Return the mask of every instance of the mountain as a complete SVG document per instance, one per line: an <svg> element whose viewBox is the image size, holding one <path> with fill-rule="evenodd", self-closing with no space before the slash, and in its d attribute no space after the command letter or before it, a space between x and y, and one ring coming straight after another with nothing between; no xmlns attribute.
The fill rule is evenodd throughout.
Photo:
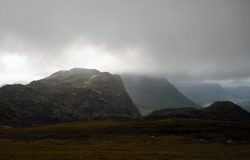
<svg viewBox="0 0 250 160"><path fill-rule="evenodd" d="M138 108L141 112L141 113L145 115L155 110L158 110L164 108L174 108L189 107L193 107L200 108L199 106L181 94L169 81L164 78L154 77L145 76L141 75L131 75L125 74L127 75L122 75L122 78L124 82L126 88L129 94Z"/></svg>
<svg viewBox="0 0 250 160"><path fill-rule="evenodd" d="M203 118L202 113L201 115L201 110L196 108L187 107L185 108L168 108L160 110L154 111L147 116L146 115L146 119L157 119L174 118Z"/></svg>
<svg viewBox="0 0 250 160"><path fill-rule="evenodd" d="M217 120L250 120L250 113L246 111L239 106L231 102L227 101L223 101L221 102L216 102L211 105L208 107L203 109L203 111L206 115L207 118Z"/></svg>
<svg viewBox="0 0 250 160"><path fill-rule="evenodd" d="M174 109L165 109L153 112L146 117L146 119L156 119L175 118L190 118L203 119L216 120L231 121L250 120L250 113L244 110L239 106L231 102L227 101L223 101L219 102L216 102L209 106L203 109L188 108Z"/></svg>
<svg viewBox="0 0 250 160"><path fill-rule="evenodd" d="M21 84L25 85L29 83L26 81L18 81L14 83L11 84ZM6 85L9 85L5 83L2 84L0 84L0 88Z"/></svg>
<svg viewBox="0 0 250 160"><path fill-rule="evenodd" d="M29 83L29 82L21 80L17 81L13 84L20 84L25 85Z"/></svg>
<svg viewBox="0 0 250 160"><path fill-rule="evenodd" d="M8 84L0 84L0 88L6 85Z"/></svg>
<svg viewBox="0 0 250 160"><path fill-rule="evenodd" d="M216 101L233 101L234 99L234 97L223 88L220 84L214 83L174 83L174 85L180 92L193 101L198 104L204 107L207 106Z"/></svg>
<svg viewBox="0 0 250 160"><path fill-rule="evenodd" d="M237 104L246 110L250 112L250 100L248 101L247 101L239 103Z"/></svg>
<svg viewBox="0 0 250 160"><path fill-rule="evenodd" d="M228 91L227 92L231 94L235 97L239 99L246 99L250 100L250 87L248 86L240 86L236 87L230 87L224 88Z"/></svg>
<svg viewBox="0 0 250 160"><path fill-rule="evenodd" d="M41 124L54 123L64 121L72 121L91 117L106 116L133 117L137 117L141 115L134 105L125 88L121 79L118 75L113 75L107 72L101 72L97 70L76 68L69 70L61 71L57 72L46 78L36 81L34 81L27 85L16 84L14 85L7 85L1 88L0 89L0 123L4 124L20 126Z"/></svg>

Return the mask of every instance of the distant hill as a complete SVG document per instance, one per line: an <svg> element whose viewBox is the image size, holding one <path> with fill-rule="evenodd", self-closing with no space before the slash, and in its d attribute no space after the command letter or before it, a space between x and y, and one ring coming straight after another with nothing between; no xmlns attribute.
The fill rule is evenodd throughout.
<svg viewBox="0 0 250 160"><path fill-rule="evenodd" d="M20 84L24 85L29 84L29 82L20 80L21 81L17 81L13 84Z"/></svg>
<svg viewBox="0 0 250 160"><path fill-rule="evenodd" d="M0 84L0 88L6 85L7 84Z"/></svg>
<svg viewBox="0 0 250 160"><path fill-rule="evenodd" d="M228 87L224 89L228 90L226 91L235 97L239 99L250 99L250 87L248 86L240 86L236 87Z"/></svg>
<svg viewBox="0 0 250 160"><path fill-rule="evenodd" d="M145 118L147 119L155 119L176 118L192 118L201 119L218 120L231 121L250 120L250 113L244 110L239 106L231 102L227 101L224 101L220 102L216 102L209 106L203 109L188 108L170 109L164 109L157 111L155 111L150 114Z"/></svg>
<svg viewBox="0 0 250 160"><path fill-rule="evenodd" d="M137 117L141 115L133 103L127 92L121 79L118 75L113 75L107 72L102 72L95 70L75 68L70 70L61 71L57 72L46 78L36 81L34 81L27 85L16 84L14 85L7 85L1 88L0 89L0 123L4 124L21 126L30 125L53 123L64 121L68 121L77 120L90 117L107 116L132 117Z"/></svg>
<svg viewBox="0 0 250 160"><path fill-rule="evenodd" d="M20 84L25 85L29 83L26 81L18 81L14 83L11 83L11 85L14 84ZM0 88L6 85L9 85L5 83L4 84L0 84Z"/></svg>
<svg viewBox="0 0 250 160"><path fill-rule="evenodd" d="M188 107L184 108L168 108L160 110L154 111L147 116L146 115L146 119L157 119L174 118L203 118L202 113L201 115L201 110L199 109Z"/></svg>
<svg viewBox="0 0 250 160"><path fill-rule="evenodd" d="M128 75L122 75L122 78L124 82L126 88L128 92L142 114L146 115L155 110L158 110L164 108L172 108L191 107L200 108L199 106L187 98L178 91L169 81L164 78L154 77L145 76L141 75L130 75L126 74Z"/></svg>
<svg viewBox="0 0 250 160"><path fill-rule="evenodd" d="M250 100L248 101L247 101L239 103L237 104L246 110L250 112Z"/></svg>
<svg viewBox="0 0 250 160"><path fill-rule="evenodd" d="M232 101L235 99L233 95L232 95L219 84L215 83L174 83L174 85L180 92L193 101L198 104L204 107L207 106L216 101Z"/></svg>

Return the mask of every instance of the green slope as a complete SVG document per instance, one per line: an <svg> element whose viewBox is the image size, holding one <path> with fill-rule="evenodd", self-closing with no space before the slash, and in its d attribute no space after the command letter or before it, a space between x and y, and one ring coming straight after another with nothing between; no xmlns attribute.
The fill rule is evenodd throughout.
<svg viewBox="0 0 250 160"><path fill-rule="evenodd" d="M135 75L122 75L122 78L126 88L129 94L143 115L146 115L155 110L156 110L164 108L173 108L190 107L194 107L199 108L199 106L181 94L169 81L164 78Z"/></svg>

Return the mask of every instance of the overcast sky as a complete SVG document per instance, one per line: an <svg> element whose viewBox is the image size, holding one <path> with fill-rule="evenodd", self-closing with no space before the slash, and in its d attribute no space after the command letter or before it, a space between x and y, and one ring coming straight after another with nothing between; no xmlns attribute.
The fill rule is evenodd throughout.
<svg viewBox="0 0 250 160"><path fill-rule="evenodd" d="M122 0L37 0L0 0L0 83L12 83L18 81L29 81L47 76L55 71L77 67L93 68L114 73L132 72L136 73L161 74L172 80L218 82L230 85L250 85L250 0Z"/></svg>

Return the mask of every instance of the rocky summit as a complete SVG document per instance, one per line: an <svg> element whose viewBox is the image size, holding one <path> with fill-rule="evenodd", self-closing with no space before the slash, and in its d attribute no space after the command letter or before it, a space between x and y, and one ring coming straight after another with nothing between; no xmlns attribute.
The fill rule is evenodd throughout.
<svg viewBox="0 0 250 160"><path fill-rule="evenodd" d="M19 126L26 126L42 124L55 123L65 121L70 121L83 119L93 117L103 116L136 117L140 116L140 113L134 105L125 88L121 79L118 75L113 75L107 72L102 72L93 69L89 69L73 68L75 69L61 71L57 72L46 78L36 81L31 82L30 84L24 85L17 84L15 85L7 85L0 88L0 123L8 125Z"/></svg>

